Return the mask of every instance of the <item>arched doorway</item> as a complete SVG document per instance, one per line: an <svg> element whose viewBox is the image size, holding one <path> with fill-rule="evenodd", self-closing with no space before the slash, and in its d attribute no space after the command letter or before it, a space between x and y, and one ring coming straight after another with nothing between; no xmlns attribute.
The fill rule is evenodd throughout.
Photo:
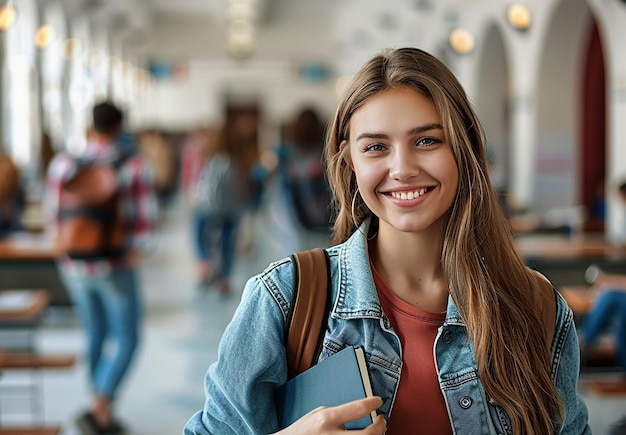
<svg viewBox="0 0 626 435"><path fill-rule="evenodd" d="M589 124L590 114L597 115L598 107L587 107L592 101L585 96L588 85L593 93L602 85L591 83L589 62L594 62L589 53L596 49L590 46L590 30L595 19L585 0L563 0L555 8L548 25L537 75L537 121L536 154L533 195L533 208L537 213L548 214L561 220L552 225L574 225L579 229L583 229L584 217L589 215L582 192L589 186L593 190L595 186L591 179L585 176L586 157L580 152L584 129L596 127ZM604 154L604 144L595 131L593 148L601 147Z"/></svg>
<svg viewBox="0 0 626 435"><path fill-rule="evenodd" d="M597 24L592 15L588 28L587 46L586 55L583 60L582 99L581 141L580 146L581 163L580 168L582 179L580 195L582 199L582 203L589 212L585 227L586 231L596 231L603 232L605 217L604 188L606 176L606 83L604 53Z"/></svg>

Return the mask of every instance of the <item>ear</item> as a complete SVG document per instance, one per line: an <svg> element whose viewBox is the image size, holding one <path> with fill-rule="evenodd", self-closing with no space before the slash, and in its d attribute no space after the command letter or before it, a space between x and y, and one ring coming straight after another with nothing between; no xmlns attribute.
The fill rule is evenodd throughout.
<svg viewBox="0 0 626 435"><path fill-rule="evenodd" d="M345 150L344 158L349 166L350 166L353 171L354 169L353 164L349 150ZM347 140L343 140L339 145L339 149L341 153L344 153L344 149L348 146L348 142Z"/></svg>

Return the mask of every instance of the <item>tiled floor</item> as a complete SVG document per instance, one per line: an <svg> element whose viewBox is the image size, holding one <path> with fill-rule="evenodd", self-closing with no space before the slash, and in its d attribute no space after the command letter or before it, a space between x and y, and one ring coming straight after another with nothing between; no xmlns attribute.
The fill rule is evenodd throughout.
<svg viewBox="0 0 626 435"><path fill-rule="evenodd" d="M269 261L285 256L295 250L326 243L323 238L294 232L293 226L277 200L271 200L272 207L259 212L256 218L244 224L244 240L252 241L250 250L242 249L235 271L233 293L228 299L212 293L201 296L195 292L186 213L182 203L176 201L164 215L156 251L142 265L144 296L146 306L144 338L139 356L121 393L118 414L136 435L161 435L180 434L184 424L191 414L201 407L204 399L202 384L205 369L216 357L216 345L238 302L241 289L249 276L261 270ZM66 435L77 435L73 420L88 401L85 379L85 366L81 360L71 371L46 372L43 377L45 418L47 422L62 424ZM71 314L59 310L50 312L46 324L39 337L39 345L45 350L56 350L80 353L84 345L82 335ZM594 434L605 435L610 424L626 413L626 396L611 398L600 398L582 392L590 408L591 424Z"/></svg>

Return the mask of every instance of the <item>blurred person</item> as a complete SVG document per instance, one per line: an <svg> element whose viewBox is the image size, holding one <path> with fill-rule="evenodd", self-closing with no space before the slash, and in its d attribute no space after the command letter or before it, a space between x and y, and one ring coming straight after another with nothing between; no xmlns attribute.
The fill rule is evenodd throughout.
<svg viewBox="0 0 626 435"><path fill-rule="evenodd" d="M213 133L219 129L216 128L200 128L190 133L184 140L182 145L181 156L180 180L181 192L186 204L190 203L193 193L202 165L201 154L208 138L216 133Z"/></svg>
<svg viewBox="0 0 626 435"><path fill-rule="evenodd" d="M169 142L165 140L163 134L155 130L146 130L139 135L139 151L152 166L152 170L154 174L154 182L156 193L160 203L164 205L167 203L175 187L177 162L176 161L177 157L174 149Z"/></svg>
<svg viewBox="0 0 626 435"><path fill-rule="evenodd" d="M253 250L253 217L261 205L264 192L264 184L258 176L258 170L261 163L261 154L258 138L258 116L256 112L244 108L239 112L235 111L228 116L224 124L224 136L231 154L236 162L240 173L240 193L244 206L241 212L239 226L237 242L237 253L242 254L250 254Z"/></svg>
<svg viewBox="0 0 626 435"><path fill-rule="evenodd" d="M201 195L207 192L202 191L199 179L203 168L208 158L217 151L218 146L216 142L219 138L221 129L217 126L210 129L201 128L190 134L183 144L180 177L181 188L184 198L189 204L191 211L191 232L194 255L196 263L196 269L197 287L206 288L210 275L213 270L212 264L208 258L207 237L208 213L205 209L209 206L204 204Z"/></svg>
<svg viewBox="0 0 626 435"><path fill-rule="evenodd" d="M347 346L364 347L374 396L337 406L316 408L287 428L279 428L274 392L289 380L285 341L297 278L290 258L278 260L247 281L239 306L220 341L217 361L211 364L204 377L206 397L203 409L191 416L184 429L184 434L344 434L345 424L377 411L378 415L369 427L353 433L394 435L421 432L431 434L590 434L586 404L578 394L579 351L572 311L544 276L528 268L517 249L490 179L482 127L462 86L444 63L420 49L408 47L385 51L371 58L353 77L340 100L325 146L325 157L337 215L333 230L335 246L325 249L332 275L329 287L330 312L321 332L322 346L316 361L325 361Z"/></svg>
<svg viewBox="0 0 626 435"><path fill-rule="evenodd" d="M196 191L201 170L209 152L209 141L216 141L220 129L216 127L212 129L200 128L190 133L184 141L182 147L181 157L180 184L184 202L191 208L191 236L196 268L197 286L204 287L209 277L210 270L205 245L205 232L207 221L206 214L198 202L196 196Z"/></svg>
<svg viewBox="0 0 626 435"><path fill-rule="evenodd" d="M5 154L0 154L0 237L22 229L21 217L24 210L25 202L25 196L19 169L11 157Z"/></svg>
<svg viewBox="0 0 626 435"><path fill-rule="evenodd" d="M119 143L124 117L123 111L108 101L94 105L92 112L92 125L84 153L76 157L64 152L57 154L51 162L48 174L45 210L49 220L49 231L53 237L58 237L60 208L63 185L71 181L78 172L81 161L89 161L97 165L115 165L119 192L119 208L125 231L124 237L125 249L118 255L79 259L63 254L58 260L61 275L83 325L87 341L87 357L92 398L88 409L77 418L77 425L83 434L124 434L124 428L115 416L114 407L122 384L129 371L141 339L142 311L141 291L138 264L142 254L148 250L150 236L154 229L157 217L157 204L151 168L137 154L123 155L122 151L128 149L127 145Z"/></svg>
<svg viewBox="0 0 626 435"><path fill-rule="evenodd" d="M232 116L227 120L224 129L224 139L230 154L232 155L241 171L242 183L242 194L246 201L246 208L254 210L258 204L262 189L261 187L254 184L254 179L252 176L256 167L260 161L260 154L258 139L258 126L257 115L252 113L243 112Z"/></svg>
<svg viewBox="0 0 626 435"><path fill-rule="evenodd" d="M194 237L198 267L198 287L204 290L214 286L224 295L230 293L230 278L236 254L237 231L242 214L245 209L248 195L248 167L240 159L241 154L229 139L224 130L215 130L212 135L206 134L198 154L198 159L201 165L193 191L193 223Z"/></svg>
<svg viewBox="0 0 626 435"><path fill-rule="evenodd" d="M299 112L288 129L286 140L282 142L279 152L279 170L283 188L291 205L298 223L307 230L325 232L330 234L331 220L331 195L322 160L325 126L315 110L307 107Z"/></svg>

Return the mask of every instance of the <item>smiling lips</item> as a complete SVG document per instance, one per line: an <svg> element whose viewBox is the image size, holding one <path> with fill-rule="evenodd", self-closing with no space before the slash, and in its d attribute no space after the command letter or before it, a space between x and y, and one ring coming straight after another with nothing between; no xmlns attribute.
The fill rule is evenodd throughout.
<svg viewBox="0 0 626 435"><path fill-rule="evenodd" d="M390 192L390 194L393 198L403 200L412 200L421 196L425 194L429 189L425 188L423 188L416 190L412 191L398 192Z"/></svg>

